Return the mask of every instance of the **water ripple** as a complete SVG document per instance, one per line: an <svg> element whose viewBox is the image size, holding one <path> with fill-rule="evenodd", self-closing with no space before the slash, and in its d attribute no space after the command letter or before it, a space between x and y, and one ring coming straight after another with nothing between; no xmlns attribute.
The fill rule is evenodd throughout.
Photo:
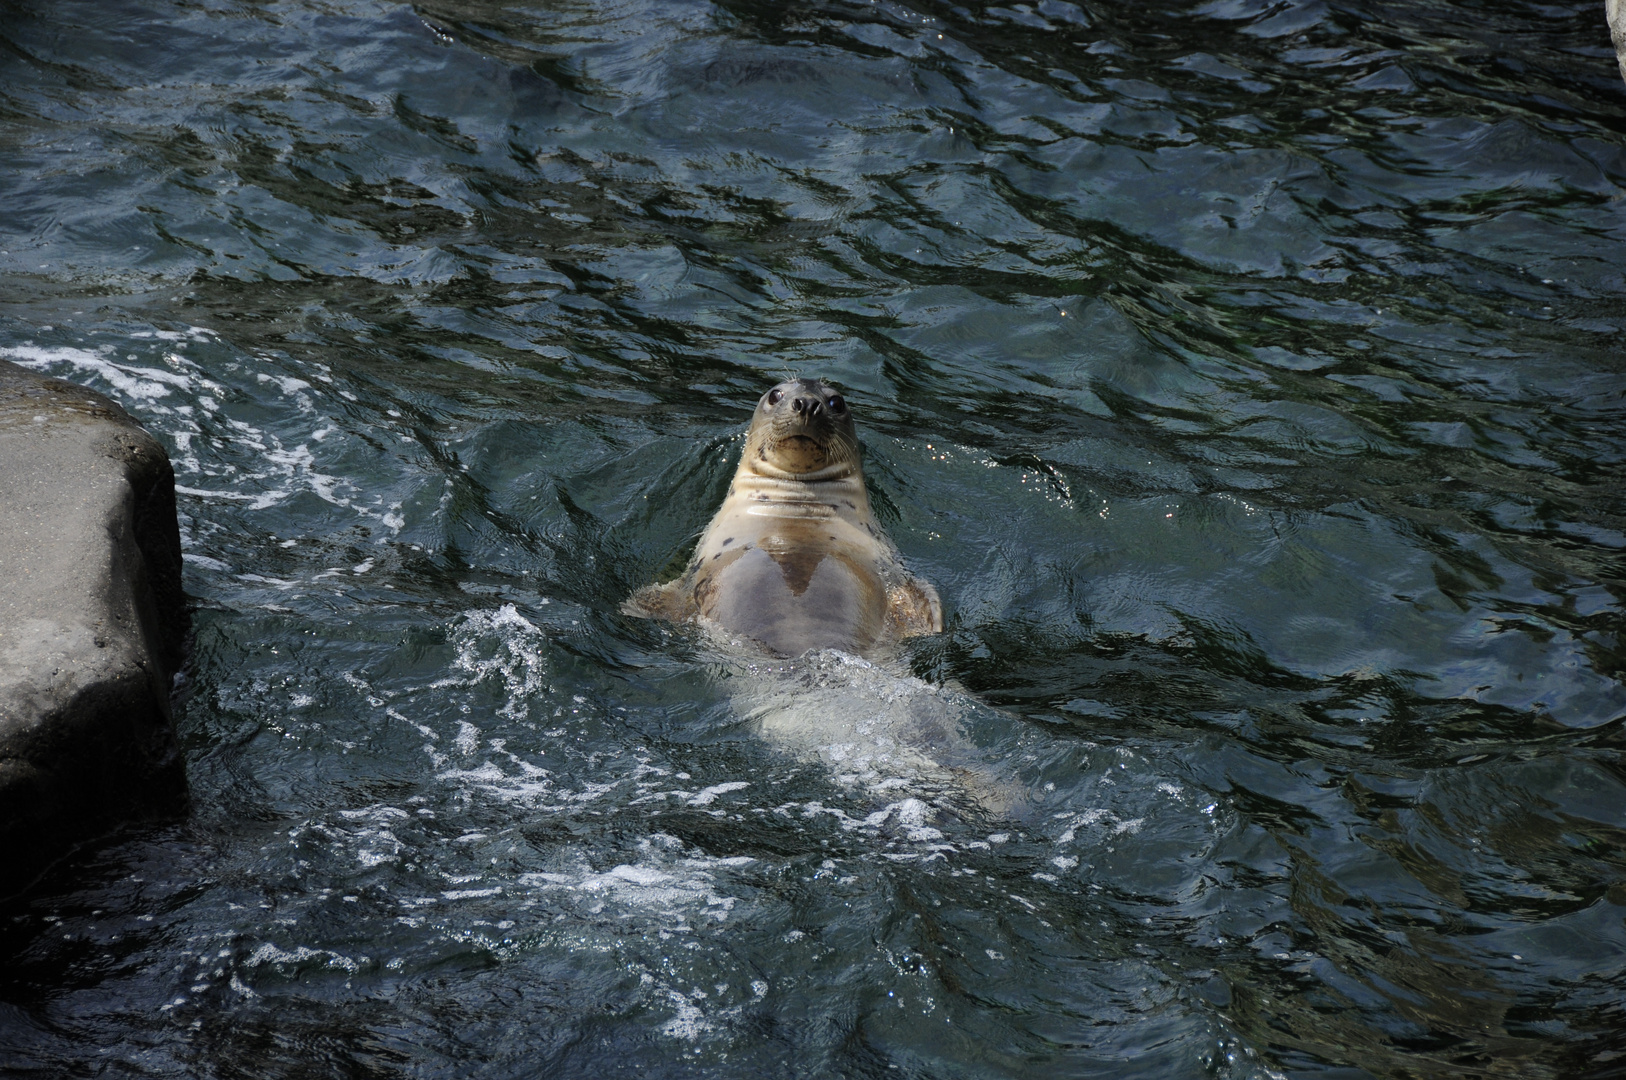
<svg viewBox="0 0 1626 1080"><path fill-rule="evenodd" d="M1622 980L1626 383L1617 354L1626 315L1626 94L1596 4L1218 0L1182 4L682 1L289 0L143 4L13 1L0 21L1 358L108 392L166 443L175 465L197 644L177 709L196 802L190 819L102 844L12 907L0 938L0 1061L19 1074L135 1070L151 1075L779 1074L1569 1076L1606 1074L1618 1055ZM629 591L679 566L726 487L741 427L763 386L791 371L831 378L855 402L877 516L947 603L949 631L858 677L827 656L780 668L618 611ZM892 739L911 694L953 704L953 739L858 758L816 720ZM787 728L766 738L752 701Z"/></svg>

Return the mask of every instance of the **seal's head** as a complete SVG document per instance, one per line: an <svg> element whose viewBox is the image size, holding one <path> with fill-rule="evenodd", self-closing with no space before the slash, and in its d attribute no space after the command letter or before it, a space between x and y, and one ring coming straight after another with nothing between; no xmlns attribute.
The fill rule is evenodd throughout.
<svg viewBox="0 0 1626 1080"><path fill-rule="evenodd" d="M841 395L818 379L796 379L777 384L761 397L748 434L742 467L758 474L779 479L810 481L843 478L859 471L859 449L849 408Z"/></svg>

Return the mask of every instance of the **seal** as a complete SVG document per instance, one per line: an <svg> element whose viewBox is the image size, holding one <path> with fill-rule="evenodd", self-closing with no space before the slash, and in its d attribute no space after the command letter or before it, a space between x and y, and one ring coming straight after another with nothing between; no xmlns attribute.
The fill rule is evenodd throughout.
<svg viewBox="0 0 1626 1080"><path fill-rule="evenodd" d="M818 379L794 379L774 386L760 398L728 494L703 534L686 572L677 580L640 589L622 607L628 615L696 622L756 641L770 652L787 658L827 647L863 657L906 637L942 631L941 605L935 588L905 570L894 546L873 519L862 473L859 448L850 409L842 396Z"/></svg>

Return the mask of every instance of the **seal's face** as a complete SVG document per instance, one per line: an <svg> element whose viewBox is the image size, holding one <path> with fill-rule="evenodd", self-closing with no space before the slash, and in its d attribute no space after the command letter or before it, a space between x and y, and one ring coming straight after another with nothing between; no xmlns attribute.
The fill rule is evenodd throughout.
<svg viewBox="0 0 1626 1080"><path fill-rule="evenodd" d="M850 473L858 464L858 444L850 412L842 396L817 379L795 379L775 385L761 398L749 432L745 460L753 469L770 474L788 474L795 477L823 478Z"/></svg>

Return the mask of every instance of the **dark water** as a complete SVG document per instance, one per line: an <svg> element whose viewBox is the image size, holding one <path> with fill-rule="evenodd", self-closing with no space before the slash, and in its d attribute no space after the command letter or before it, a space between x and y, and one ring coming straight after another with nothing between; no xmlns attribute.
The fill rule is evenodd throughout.
<svg viewBox="0 0 1626 1080"><path fill-rule="evenodd" d="M176 462L197 646L177 711L195 798L190 819L115 837L0 914L0 1074L24 1077L883 1077L1598 1077L1626 1075L1626 104L1599 3L1334 0L978 5L298 0L0 1L0 355L111 393L166 442ZM740 689L848 676L837 657L767 676L695 635L620 615L619 601L681 560L719 498L754 398L787 371L826 376L855 403L878 512L912 568L940 588L951 628L852 682L882 717L900 692L960 695L975 746L1035 808L1012 821L858 783L759 737Z"/></svg>

